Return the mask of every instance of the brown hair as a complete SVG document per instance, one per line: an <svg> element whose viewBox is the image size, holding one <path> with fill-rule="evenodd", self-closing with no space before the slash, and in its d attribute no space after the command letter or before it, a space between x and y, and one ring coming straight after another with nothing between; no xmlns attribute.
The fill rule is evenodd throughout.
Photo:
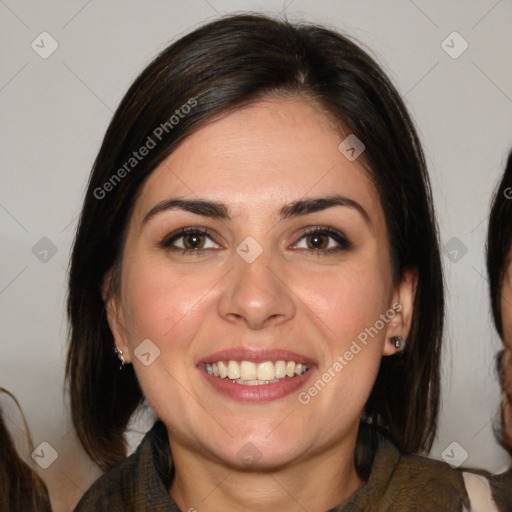
<svg viewBox="0 0 512 512"><path fill-rule="evenodd" d="M46 486L40 478L20 457L16 451L12 438L4 422L2 411L0 409L0 510L5 511L28 512L51 512L50 502ZM6 388L0 387L0 394L4 393L12 398L21 412L30 450L33 451L33 446L26 421L17 399Z"/></svg>
<svg viewBox="0 0 512 512"><path fill-rule="evenodd" d="M302 95L311 99L366 144L363 157L379 192L387 223L394 279L399 281L406 269L416 268L418 276L413 323L406 350L399 356L385 357L365 409L356 452L356 466L363 475L381 431L389 435L402 451L412 453L429 449L435 434L439 400L439 362L444 310L443 283L437 231L424 155L413 124L399 95L377 63L350 39L324 27L276 20L260 15L227 16L196 29L169 46L148 65L125 94L108 128L92 170L72 254L69 283L68 310L71 332L67 366L73 422L86 452L104 469L117 464L125 457L124 429L143 397L132 366L120 372L100 290L105 274L114 269L114 287L118 282L125 230L138 192L148 175L167 157L185 137L219 115L269 95ZM143 146L159 126L161 138L155 148L129 172L122 172L134 151ZM186 105L194 106L171 127L169 119Z"/></svg>

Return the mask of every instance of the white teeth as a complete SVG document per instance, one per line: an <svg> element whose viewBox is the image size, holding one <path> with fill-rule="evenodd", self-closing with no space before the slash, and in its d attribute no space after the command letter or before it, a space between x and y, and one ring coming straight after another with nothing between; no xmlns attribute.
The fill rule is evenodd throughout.
<svg viewBox="0 0 512 512"><path fill-rule="evenodd" d="M261 385L280 382L279 381L278 379L273 379L269 381L261 380L255 380L245 381L241 379L238 379L231 382L238 384L253 386L257 385Z"/></svg>
<svg viewBox="0 0 512 512"><path fill-rule="evenodd" d="M219 361L217 364L219 372L219 376L222 378L226 378L228 375L228 370L223 361Z"/></svg>
<svg viewBox="0 0 512 512"><path fill-rule="evenodd" d="M228 364L228 375L229 379L239 379L240 377L240 365L235 361L230 360Z"/></svg>
<svg viewBox="0 0 512 512"><path fill-rule="evenodd" d="M266 362L260 363L258 366L258 380L264 381L265 380L271 380L275 378L275 372L274 365L272 362L268 361Z"/></svg>
<svg viewBox="0 0 512 512"><path fill-rule="evenodd" d="M240 362L233 360L225 361L220 361L205 364L206 370L212 376L223 378L227 378L234 383L246 385L259 385L273 383L285 378L289 378L301 375L309 369L308 365L291 361L278 360L277 362L267 361L260 363L256 363L244 360Z"/></svg>
<svg viewBox="0 0 512 512"><path fill-rule="evenodd" d="M286 375L286 365L285 361L281 360L280 360L275 363L275 377L279 379L280 378L284 378Z"/></svg>
<svg viewBox="0 0 512 512"><path fill-rule="evenodd" d="M256 364L252 362L246 361L242 361L240 366L241 370L240 372L242 380L247 381L252 381L258 379L258 373Z"/></svg>

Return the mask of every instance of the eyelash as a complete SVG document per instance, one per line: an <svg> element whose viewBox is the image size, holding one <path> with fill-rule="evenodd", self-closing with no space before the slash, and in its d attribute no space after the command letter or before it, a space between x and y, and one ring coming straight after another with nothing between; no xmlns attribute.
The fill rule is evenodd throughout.
<svg viewBox="0 0 512 512"><path fill-rule="evenodd" d="M320 235L327 236L332 239L338 244L336 247L328 249L320 249L316 250L312 249L300 249L306 251L317 257L325 256L352 249L352 244L342 232L329 227L315 226L308 229L302 232L297 242L294 243L294 247L296 245L305 238L312 235Z"/></svg>
<svg viewBox="0 0 512 512"><path fill-rule="evenodd" d="M173 251L180 251L182 255L191 255L200 256L204 251L209 249L200 250L196 249L185 249L177 247L173 247L172 244L181 238L185 237L187 235L199 235L207 237L212 241L216 243L212 234L209 229L205 228L195 227L188 227L180 230L176 233L170 235L163 239L160 245L162 248L167 249Z"/></svg>
<svg viewBox="0 0 512 512"><path fill-rule="evenodd" d="M320 235L327 236L336 242L339 246L328 249L298 249L303 251L307 251L318 257L352 249L352 244L342 232L329 227L315 226L308 229L301 233L300 238L293 244L295 246L306 237L313 235ZM182 229L175 233L168 236L161 241L159 245L164 249L175 251L180 251L182 255L191 255L200 256L206 251L215 249L185 249L177 247L173 247L173 243L187 235L196 235L208 237L214 243L218 245L214 238L213 234L208 228L194 227L188 227Z"/></svg>

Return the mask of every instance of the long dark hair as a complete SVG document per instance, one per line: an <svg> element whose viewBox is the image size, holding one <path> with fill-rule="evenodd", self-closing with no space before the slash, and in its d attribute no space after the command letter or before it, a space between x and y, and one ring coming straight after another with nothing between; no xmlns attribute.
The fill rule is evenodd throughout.
<svg viewBox="0 0 512 512"><path fill-rule="evenodd" d="M17 452L10 434L5 424L3 414L0 408L0 510L5 511L28 512L51 512L50 499L45 485L38 475L23 461ZM30 450L34 451L27 423L17 399L6 388L0 387L0 394L5 394L12 398L18 408L22 416Z"/></svg>
<svg viewBox="0 0 512 512"><path fill-rule="evenodd" d="M365 144L364 160L379 192L387 223L394 280L398 282L408 268L418 270L418 284L411 332L404 355L384 358L373 390L366 406L355 460L360 472L376 442L376 432L383 429L403 452L412 453L429 449L435 436L439 401L439 364L444 308L443 283L437 231L425 161L415 128L399 95L378 64L352 40L324 27L280 21L260 15L227 16L200 27L169 46L148 65L125 94L108 128L92 170L72 254L69 284L68 309L71 329L67 368L73 420L78 436L88 454L104 469L117 464L125 457L124 429L143 397L132 366L120 373L100 291L105 274L113 269L113 290L117 287L126 226L142 183L182 140L210 120L269 95L307 97L338 122L346 134L353 133ZM152 140L156 144L142 160L131 159L134 152Z"/></svg>
<svg viewBox="0 0 512 512"><path fill-rule="evenodd" d="M487 269L489 280L489 288L491 307L494 323L501 338L504 339L504 332L501 305L503 283L507 269L512 260L509 255L512 248L512 151L510 151L505 169L492 199L487 238ZM512 382L510 363L507 368L502 364L504 357L503 351L498 354L497 361L497 368L503 393L502 401L508 401L512 410L512 399L509 389L505 389L505 383ZM502 445L512 454L512 432L507 432L505 426L512 427L512 418L505 418L502 414L501 427L496 433ZM504 376L507 371L509 377Z"/></svg>

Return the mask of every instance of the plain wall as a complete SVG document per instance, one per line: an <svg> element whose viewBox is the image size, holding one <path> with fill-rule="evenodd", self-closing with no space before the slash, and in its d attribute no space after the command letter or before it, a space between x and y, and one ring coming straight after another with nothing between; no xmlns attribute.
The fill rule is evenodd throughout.
<svg viewBox="0 0 512 512"><path fill-rule="evenodd" d="M47 470L34 465L50 488L55 511L69 510L98 474L77 444L67 413L63 384L67 330L65 312L66 279L69 253L88 176L110 118L127 87L155 54L181 35L221 14L248 10L277 15L285 10L289 19L325 23L353 36L369 47L401 92L417 124L428 161L439 220L447 282L447 324L443 371L443 403L438 437L430 456L438 458L453 441L469 453L464 465L502 471L511 461L495 440L491 424L499 409L499 390L493 361L500 344L491 323L484 258L484 247L490 198L512 142L512 58L512 1L385 0L380 2L339 0L309 1L261 1L207 0L137 2L133 1L7 1L0 3L0 32L2 63L0 70L0 163L0 384L18 396L28 420L36 446L47 441L59 455ZM457 59L445 52L441 43L456 30L469 45ZM8 423L15 436L23 438L19 415L3 397ZM39 36L45 30L58 42L58 49L45 60L30 46L34 40L41 52L51 49L49 36ZM465 43L455 35L447 39L453 55Z"/></svg>

